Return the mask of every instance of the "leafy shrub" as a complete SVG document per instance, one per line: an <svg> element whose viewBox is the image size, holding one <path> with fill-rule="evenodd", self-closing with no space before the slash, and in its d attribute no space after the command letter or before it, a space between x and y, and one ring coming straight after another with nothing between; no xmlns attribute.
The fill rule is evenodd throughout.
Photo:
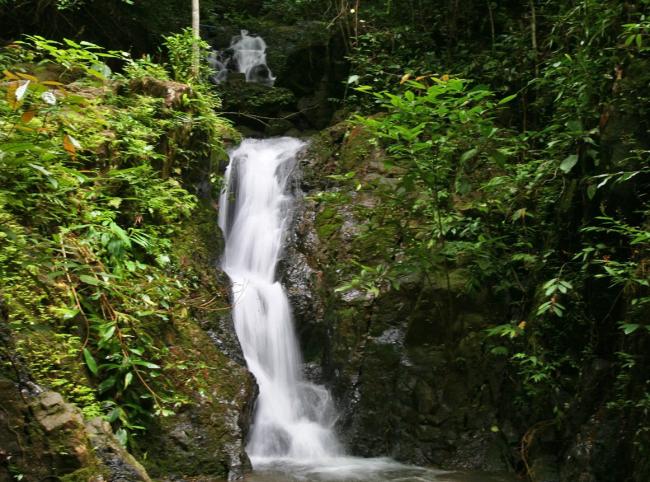
<svg viewBox="0 0 650 482"><path fill-rule="evenodd" d="M227 125L213 113L218 99L198 92L186 100L182 111L170 112L161 98L118 96L96 63L109 58L125 59L122 54L107 52L92 44L58 43L34 37L9 55L30 60L26 67L11 66L4 72L0 91L0 277L11 314L11 325L19 341L17 346L38 381L59 390L91 416L103 411L123 443L144 428L151 417L168 415L186 400L175 392L166 374L169 369L162 335L173 320L183 317L179 301L187 296L189 287L176 277L178 268L172 247L181 225L196 207L196 198L181 184L182 174L202 156L221 155L220 137ZM25 70L38 61L36 68L66 76L73 68L81 71L72 87L56 80L44 80ZM159 68L147 60L133 63L132 73L160 73ZM52 337L49 353L31 341ZM183 135L192 140L195 151L183 151ZM162 142L178 134L178 144L167 143L161 153ZM86 380L78 370L86 366Z"/></svg>
<svg viewBox="0 0 650 482"><path fill-rule="evenodd" d="M186 28L180 33L166 36L164 43L168 51L171 65L175 80L181 82L191 82L197 80L205 80L211 72L209 67L205 61L211 49L208 43L202 40L196 40L190 28ZM195 79L192 72L193 52L194 43L198 41L200 63L199 68L199 79Z"/></svg>

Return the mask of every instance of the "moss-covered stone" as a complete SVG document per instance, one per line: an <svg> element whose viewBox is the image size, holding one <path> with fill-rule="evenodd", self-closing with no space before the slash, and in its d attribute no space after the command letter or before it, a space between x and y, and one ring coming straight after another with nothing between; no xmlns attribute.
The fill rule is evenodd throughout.
<svg viewBox="0 0 650 482"><path fill-rule="evenodd" d="M326 208L318 213L316 220L316 227L319 238L325 240L329 239L334 233L338 232L341 227L343 221L342 218L334 208Z"/></svg>
<svg viewBox="0 0 650 482"><path fill-rule="evenodd" d="M122 480L150 482L149 477L141 466L119 444L106 423L99 420L85 423L81 411L75 406L66 402L59 393L51 391L33 392L35 385L21 388L15 381L0 376L0 432L0 480L14 480L19 475L25 480L41 480L52 477L68 482L83 481ZM97 424L101 425L101 430L96 429Z"/></svg>
<svg viewBox="0 0 650 482"><path fill-rule="evenodd" d="M295 105L295 96L290 90L279 87L268 87L262 84L246 82L245 79L235 77L224 83L217 86L217 91L223 99L223 109L228 112L235 112L250 115L268 117L273 116L277 117L281 111L285 111Z"/></svg>

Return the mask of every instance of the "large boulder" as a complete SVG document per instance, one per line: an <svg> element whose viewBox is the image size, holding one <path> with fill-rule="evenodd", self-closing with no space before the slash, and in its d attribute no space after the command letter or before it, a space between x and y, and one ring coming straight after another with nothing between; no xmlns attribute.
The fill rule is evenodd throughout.
<svg viewBox="0 0 650 482"><path fill-rule="evenodd" d="M0 471L0 481L16 480L18 476L25 480L41 480L53 477L69 482L100 482L104 481L121 482L151 482L145 470L119 443L107 423L98 418L85 422L81 411L74 405L67 403L59 393L52 391L41 391L34 385L23 388L8 378L0 378Z"/></svg>

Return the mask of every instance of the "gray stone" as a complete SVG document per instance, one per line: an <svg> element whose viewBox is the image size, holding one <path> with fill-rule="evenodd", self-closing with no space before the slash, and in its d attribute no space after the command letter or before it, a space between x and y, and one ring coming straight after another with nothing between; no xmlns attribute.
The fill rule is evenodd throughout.
<svg viewBox="0 0 650 482"><path fill-rule="evenodd" d="M108 470L110 482L152 482L143 466L130 454L120 444L114 435L109 424L100 418L94 418L85 424L87 434L95 454Z"/></svg>

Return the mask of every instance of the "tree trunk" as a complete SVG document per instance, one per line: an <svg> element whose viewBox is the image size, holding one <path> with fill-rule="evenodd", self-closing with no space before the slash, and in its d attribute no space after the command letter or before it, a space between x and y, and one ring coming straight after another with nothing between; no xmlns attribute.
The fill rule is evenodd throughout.
<svg viewBox="0 0 650 482"><path fill-rule="evenodd" d="M200 27L199 0L192 0L192 31L194 39L192 47L192 74L195 80L198 79L199 75L200 51L199 47L200 33Z"/></svg>

